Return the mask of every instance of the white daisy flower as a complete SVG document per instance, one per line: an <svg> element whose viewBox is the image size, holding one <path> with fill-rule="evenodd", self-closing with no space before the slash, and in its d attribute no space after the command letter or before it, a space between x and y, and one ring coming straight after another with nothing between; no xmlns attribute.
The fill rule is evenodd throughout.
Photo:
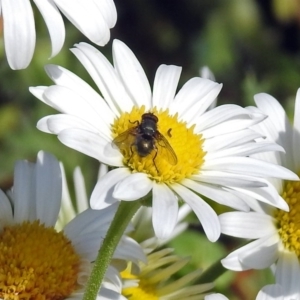
<svg viewBox="0 0 300 300"><path fill-rule="evenodd" d="M38 128L46 132L57 134L61 142L114 168L99 180L91 197L91 206L95 209L101 209L121 200L130 201L142 199L152 200L153 213L152 217L155 233L161 239L167 238L172 232L177 220L178 208L178 199L183 199L193 210L201 222L206 234L211 241L216 241L220 234L220 227L217 215L202 197L208 197L219 203L241 210L247 211L249 207L242 198L247 195L281 208L288 209L286 203L279 197L274 200L275 191L263 177L276 175L278 178L295 179L299 177L286 169L247 156L259 152L281 150L280 146L266 142L257 143L253 140L261 135L247 128L265 119L264 115L250 112L236 105L225 105L206 111L220 91L222 85L207 79L197 77L190 80L175 94L181 71L181 67L162 65L158 68L154 81L153 94L143 69L131 50L119 40L113 42L113 52L114 66L95 48L85 43L78 44L72 51L84 66L92 77L102 94L101 96L74 74L59 66L50 65L46 67L47 73L56 84L52 86L30 88L31 93L47 104L62 112L62 114L48 116L39 121Z"/></svg>
<svg viewBox="0 0 300 300"><path fill-rule="evenodd" d="M102 46L106 44L110 38L110 28L114 27L117 17L116 9L113 0L103 0L99 1L93 0L85 0L87 1L77 0L70 1L62 0L33 0L45 21L50 37L52 46L51 57L59 53L63 45L65 38L65 29L63 19L61 13L91 41L96 44ZM3 20L4 37L5 49L8 62L12 69L23 69L28 66L32 58L35 47L36 37L33 9L29 0L2 0L0 6L0 10Z"/></svg>
<svg viewBox="0 0 300 300"><path fill-rule="evenodd" d="M254 202L252 206L253 211L248 213L242 212L231 212L220 215L221 231L225 234L236 237L255 240L233 252L224 259L222 261L223 266L231 270L240 271L251 269L264 269L276 263L276 269L275 273L276 285L272 285L265 287L260 293L257 299L283 299L287 300L296 299L300 299L300 288L299 284L300 272L300 191L300 182L298 182L269 179L279 193L286 201L289 206L289 212L284 211L268 206L262 206ZM293 128L290 124L284 110L277 100L266 94L259 94L255 96L255 102L260 111L269 113L269 118L257 126L257 130L263 134L271 141L275 141L286 149L286 155L277 153L257 154L256 156L261 159L280 164L292 169L295 173L300 174L300 158L299 154L300 138L300 90L298 90L296 99ZM257 108L250 108L252 112Z"/></svg>
<svg viewBox="0 0 300 300"><path fill-rule="evenodd" d="M0 295L0 299L82 299L85 284L91 271L92 263L96 258L99 248L114 215L117 207L113 205L106 210L98 211L89 209L78 215L64 227L64 231L58 232L54 229L61 203L61 174L58 161L51 155L41 151L38 155L36 164L25 161L18 161L15 168L13 189L7 195L0 190L0 218L1 222L0 243L1 258ZM119 270L111 265L107 271L101 290L98 295L97 299L123 299L120 293L122 285L119 276ZM120 242L113 258L124 260L130 259L137 264L139 259L145 256L137 243L127 237L123 237Z"/></svg>

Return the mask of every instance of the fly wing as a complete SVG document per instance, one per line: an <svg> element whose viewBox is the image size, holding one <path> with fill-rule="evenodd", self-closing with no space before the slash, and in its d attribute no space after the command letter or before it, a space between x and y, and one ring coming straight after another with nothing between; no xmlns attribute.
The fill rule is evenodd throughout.
<svg viewBox="0 0 300 300"><path fill-rule="evenodd" d="M174 165L176 165L178 160L176 154L171 146L167 140L162 134L157 131L155 135L156 141L157 141L156 146L158 149L158 155L163 155L169 163L169 164Z"/></svg>
<svg viewBox="0 0 300 300"><path fill-rule="evenodd" d="M121 150L126 150L132 146L135 142L136 130L135 128L131 128L120 134L115 138L114 138L112 142L112 146Z"/></svg>

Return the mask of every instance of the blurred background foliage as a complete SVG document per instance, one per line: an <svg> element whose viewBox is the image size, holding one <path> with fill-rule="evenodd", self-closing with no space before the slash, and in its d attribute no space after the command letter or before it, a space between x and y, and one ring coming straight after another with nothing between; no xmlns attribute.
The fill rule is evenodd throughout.
<svg viewBox="0 0 300 300"><path fill-rule="evenodd" d="M300 85L300 0L226 0L116 0L118 19L116 27L111 31L112 37L124 41L134 52L143 66L152 84L156 69L161 64L175 64L183 67L180 85L192 77L199 75L199 69L203 66L208 66L214 74L217 81L223 83L223 88L218 99L218 104L233 103L245 106L254 104L252 95L262 92L270 93L282 103L291 118L297 89ZM33 97L28 90L28 86L49 85L53 84L45 74L43 66L48 63L61 65L75 73L94 86L88 74L68 49L76 43L87 40L65 19L67 33L64 48L55 58L48 60L50 53L50 42L45 24L38 11L34 7L37 32L37 45L31 65L24 71L11 71L5 59L3 39L0 43L0 150L0 188L5 190L12 185L14 162L18 159L34 160L38 151L42 149L54 153L65 165L67 174L70 178L74 167L80 165L85 176L89 193L95 184L98 167L98 162L62 145L55 136L39 132L36 128L37 121L42 117L56 112ZM204 268L239 245L236 241L222 236L221 243L210 244L202 237L201 226L195 223L190 232L179 236L173 243L181 255L192 255L194 266ZM269 272L250 271L236 274L229 272L217 282L217 289L233 299L254 299L259 289L268 282L272 282ZM100 49L111 60L111 43ZM217 207L218 212L222 212L224 208ZM186 247L177 245L190 245Z"/></svg>

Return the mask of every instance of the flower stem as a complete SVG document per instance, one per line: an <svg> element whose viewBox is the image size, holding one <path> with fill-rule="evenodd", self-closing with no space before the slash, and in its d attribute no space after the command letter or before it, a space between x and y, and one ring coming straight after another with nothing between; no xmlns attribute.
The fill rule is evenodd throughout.
<svg viewBox="0 0 300 300"><path fill-rule="evenodd" d="M227 271L228 271L227 269L223 267L220 260L218 261L217 261L201 274L197 281L197 284L212 282L213 282Z"/></svg>
<svg viewBox="0 0 300 300"><path fill-rule="evenodd" d="M121 202L115 215L105 238L96 258L92 272L86 286L86 289L82 300L95 300L99 291L101 284L114 252L124 232L133 216L141 205L141 201L121 201Z"/></svg>

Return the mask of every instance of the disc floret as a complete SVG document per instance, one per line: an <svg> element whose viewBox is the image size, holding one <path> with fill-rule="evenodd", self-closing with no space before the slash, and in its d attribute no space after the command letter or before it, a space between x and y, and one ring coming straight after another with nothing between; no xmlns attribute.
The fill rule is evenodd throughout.
<svg viewBox="0 0 300 300"><path fill-rule="evenodd" d="M281 238L282 243L286 249L295 253L300 260L300 181L288 181L285 185L284 191L282 194L282 196L286 201L289 206L289 213L281 210L276 210L275 217L277 221L278 232Z"/></svg>

